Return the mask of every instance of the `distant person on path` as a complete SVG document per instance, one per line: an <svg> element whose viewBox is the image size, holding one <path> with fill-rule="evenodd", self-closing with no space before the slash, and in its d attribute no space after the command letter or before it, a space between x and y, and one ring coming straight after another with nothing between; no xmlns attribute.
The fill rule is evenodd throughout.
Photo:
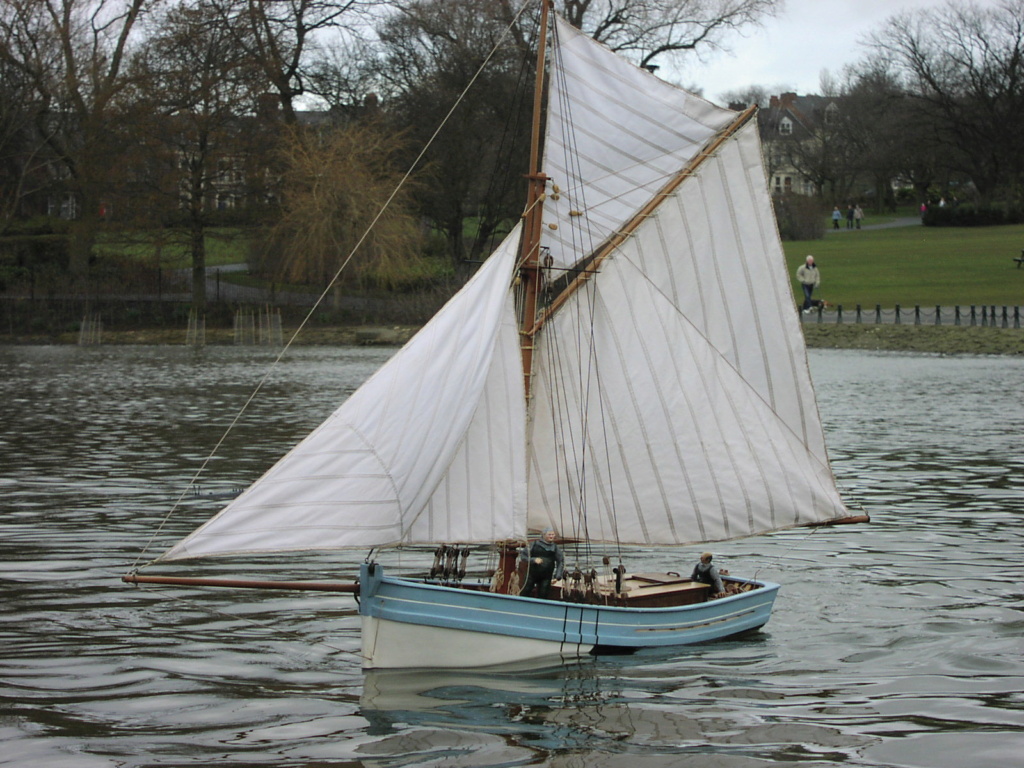
<svg viewBox="0 0 1024 768"><path fill-rule="evenodd" d="M838 206L835 206L832 214L833 228L836 230L840 229L840 222L842 218L842 214Z"/></svg>
<svg viewBox="0 0 1024 768"><path fill-rule="evenodd" d="M854 217L856 229L861 229L861 224L864 217L864 213L862 207L858 204L854 209Z"/></svg>
<svg viewBox="0 0 1024 768"><path fill-rule="evenodd" d="M804 296L804 301L802 307L802 311L806 313L811 311L815 303L812 299L813 290L820 285L820 273L816 266L813 255L808 255L805 260L805 263L799 267L796 272L796 276L802 287Z"/></svg>
<svg viewBox="0 0 1024 768"><path fill-rule="evenodd" d="M854 218L855 214L853 205L849 203L846 214L847 229L854 229Z"/></svg>

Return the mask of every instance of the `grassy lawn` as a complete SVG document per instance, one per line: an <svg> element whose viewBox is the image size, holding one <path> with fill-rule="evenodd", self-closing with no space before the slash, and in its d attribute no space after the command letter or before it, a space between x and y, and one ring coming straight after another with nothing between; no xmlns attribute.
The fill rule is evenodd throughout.
<svg viewBox="0 0 1024 768"><path fill-rule="evenodd" d="M1019 269L1012 260L1024 247L1024 225L974 228L940 228L915 225L906 227L830 232L821 240L786 242L784 246L795 297L801 296L794 272L807 254L813 254L821 270L822 284L815 296L852 311L857 304L868 310L879 304L888 309L898 304L908 309L914 306L1024 305L1024 268ZM180 232L162 231L157 238L153 233L122 233L102 239L98 248L153 262L158 247L163 268L187 268L191 263ZM207 262L210 267L243 262L247 259L250 233L240 228L213 228L207 234ZM909 214L909 208L897 215L877 216L869 212L867 225ZM242 274L223 275L225 280L263 284ZM310 290L296 286L278 286L279 290Z"/></svg>
<svg viewBox="0 0 1024 768"><path fill-rule="evenodd" d="M897 304L906 308L962 305L1024 305L1024 268L1018 269L1012 257L1019 257L1024 246L1024 225L971 228L940 228L915 225L888 229L843 231L827 234L823 240L788 242L784 244L795 296L802 295L794 272L808 254L813 254L820 270L822 283L815 296L850 310L858 304L871 309L877 304L890 308Z"/></svg>
<svg viewBox="0 0 1024 768"><path fill-rule="evenodd" d="M191 267L191 254L188 243L188 233L183 230L159 230L154 232L145 231L105 233L99 237L96 248L98 253L126 256L155 265L158 253L160 265L166 269L185 269ZM212 267L245 262L248 256L250 233L243 229L230 227L218 227L207 229L205 240L207 266Z"/></svg>

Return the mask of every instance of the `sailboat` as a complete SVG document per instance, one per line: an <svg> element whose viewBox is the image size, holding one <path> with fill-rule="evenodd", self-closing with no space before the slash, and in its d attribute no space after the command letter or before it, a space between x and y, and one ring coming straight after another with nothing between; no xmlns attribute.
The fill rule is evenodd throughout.
<svg viewBox="0 0 1024 768"><path fill-rule="evenodd" d="M211 584L354 592L359 602L363 668L473 668L712 641L758 629L768 622L779 584L726 575L724 597L684 573L650 573L628 561L635 547L699 545L795 527L853 520L835 485L770 199L753 107L740 113L714 105L625 61L551 12L544 1L538 79L548 94L534 103L546 126L534 128L527 206L520 222L470 280L425 326L333 414L219 513L147 565L199 558L362 548L370 551L354 583L252 582L128 573L129 583ZM547 526L557 530L566 561L565 573L546 599L521 594L520 548ZM393 574L385 559L391 548L419 546L427 560L415 575ZM479 547L491 553L483 578L466 578L468 556Z"/></svg>

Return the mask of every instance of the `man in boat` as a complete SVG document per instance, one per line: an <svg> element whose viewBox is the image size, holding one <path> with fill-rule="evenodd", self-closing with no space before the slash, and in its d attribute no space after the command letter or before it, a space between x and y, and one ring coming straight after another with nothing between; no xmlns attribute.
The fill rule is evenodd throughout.
<svg viewBox="0 0 1024 768"><path fill-rule="evenodd" d="M553 579L561 579L564 568L564 560L562 552L555 542L557 534L553 528L547 526L539 539L535 540L528 548L524 547L520 552L520 560L527 562L527 573L524 585L520 592L520 596L533 596L534 589L538 598L547 599Z"/></svg>
<svg viewBox="0 0 1024 768"><path fill-rule="evenodd" d="M690 577L691 581L709 584L712 588L714 595L719 595L725 592L724 586L718 570L712 563L713 555L709 552L704 552L700 557L700 561L695 567Z"/></svg>

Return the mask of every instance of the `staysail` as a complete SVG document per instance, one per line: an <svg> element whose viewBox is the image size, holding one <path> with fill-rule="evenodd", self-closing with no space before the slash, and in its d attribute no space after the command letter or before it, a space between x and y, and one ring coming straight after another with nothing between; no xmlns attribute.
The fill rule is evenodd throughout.
<svg viewBox="0 0 1024 768"><path fill-rule="evenodd" d="M521 535L525 530L525 405L511 286L518 239L515 231L456 296L401 350L311 434L222 511L159 558L165 560L251 552L367 547L412 542L489 541Z"/></svg>

